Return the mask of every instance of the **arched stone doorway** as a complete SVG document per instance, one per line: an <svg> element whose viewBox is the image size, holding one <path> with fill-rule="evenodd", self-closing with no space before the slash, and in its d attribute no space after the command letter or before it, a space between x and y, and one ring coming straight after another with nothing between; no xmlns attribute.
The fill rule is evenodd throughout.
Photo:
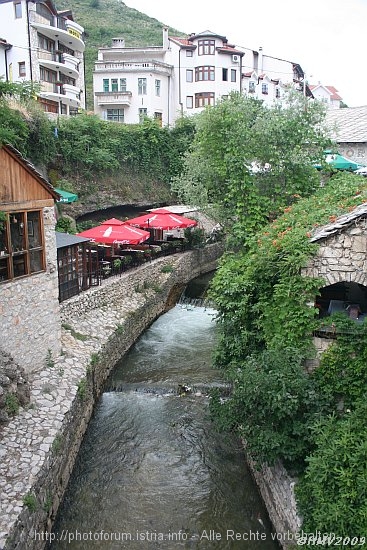
<svg viewBox="0 0 367 550"><path fill-rule="evenodd" d="M360 283L343 281L320 288L320 294L316 299L316 304L319 310L319 317L326 317L337 312L344 312L352 318L354 311L353 307L360 309L357 317L359 321L363 320L366 315L367 317L367 287Z"/></svg>

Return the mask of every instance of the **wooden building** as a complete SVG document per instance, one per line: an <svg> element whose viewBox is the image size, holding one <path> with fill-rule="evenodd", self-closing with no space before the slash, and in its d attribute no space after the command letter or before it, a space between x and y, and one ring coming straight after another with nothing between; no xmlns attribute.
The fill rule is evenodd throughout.
<svg viewBox="0 0 367 550"><path fill-rule="evenodd" d="M47 353L59 354L61 345L61 328L58 292L57 258L55 236L55 202L59 197L52 186L32 164L10 145L3 145L0 149L0 305L1 327L1 347L13 356L17 363L25 367L27 371L37 370L43 364Z"/></svg>

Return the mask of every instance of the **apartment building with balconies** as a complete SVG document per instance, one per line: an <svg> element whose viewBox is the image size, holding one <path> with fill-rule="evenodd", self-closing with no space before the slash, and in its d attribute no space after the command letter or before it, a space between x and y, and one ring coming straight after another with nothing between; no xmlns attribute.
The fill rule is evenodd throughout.
<svg viewBox="0 0 367 550"><path fill-rule="evenodd" d="M4 77L10 81L17 82L30 81L41 84L38 100L46 112L56 115L72 115L85 106L84 63L84 51L85 47L83 35L84 29L73 20L72 12L68 10L58 11L52 1L12 0L0 0L0 36L12 45L7 51Z"/></svg>
<svg viewBox="0 0 367 550"><path fill-rule="evenodd" d="M206 105L214 105L219 99L224 98L233 90L256 97L269 104L280 99L286 86L292 86L301 91L309 93L308 87L303 87L304 74L300 66L296 63L264 55L261 48L257 51L239 47L229 43L226 37L209 31L193 34L185 38L168 36L168 28L163 28L163 43L161 47L127 48L122 38L113 39L111 47L99 49L93 76L94 96L94 109L96 114L105 120L129 123L139 123L144 116L158 119L162 125L172 125L179 116L199 113Z"/></svg>

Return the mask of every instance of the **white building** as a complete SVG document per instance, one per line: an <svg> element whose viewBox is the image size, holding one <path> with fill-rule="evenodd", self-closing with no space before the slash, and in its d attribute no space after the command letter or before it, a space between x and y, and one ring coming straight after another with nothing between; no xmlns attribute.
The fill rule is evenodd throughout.
<svg viewBox="0 0 367 550"><path fill-rule="evenodd" d="M254 95L269 104L280 98L285 86L292 85L304 92L303 83L304 74L299 64L263 55L261 47L258 52L229 44L225 37L209 31L191 35L186 38L168 36L168 28L163 28L163 43L162 47L126 48L122 38L113 39L111 47L99 49L93 77L94 97L94 111L102 119L132 124L139 123L144 116L154 117L164 125L172 125L180 115L197 113L207 105L213 105L219 99L228 95L231 90Z"/></svg>
<svg viewBox="0 0 367 550"><path fill-rule="evenodd" d="M309 85L310 88L315 99L324 102L328 108L340 108L342 99L337 90L334 86L323 86L320 82L316 85Z"/></svg>
<svg viewBox="0 0 367 550"><path fill-rule="evenodd" d="M0 36L13 46L6 51L3 72L6 79L14 82L33 81L41 84L41 91L38 98L45 111L52 113L69 115L81 108L85 108L84 65L84 46L83 35L84 29L74 21L70 10L58 11L51 0L0 0Z"/></svg>

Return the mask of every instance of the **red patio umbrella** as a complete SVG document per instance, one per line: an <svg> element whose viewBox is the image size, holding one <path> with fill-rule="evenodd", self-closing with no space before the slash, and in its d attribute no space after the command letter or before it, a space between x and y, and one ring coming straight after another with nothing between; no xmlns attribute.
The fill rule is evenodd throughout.
<svg viewBox="0 0 367 550"><path fill-rule="evenodd" d="M175 214L165 209L161 208L162 209L157 209L151 212L135 218L127 220L127 223L131 225L143 228L166 230L181 229L197 226L197 221L192 219L186 218L180 215Z"/></svg>
<svg viewBox="0 0 367 550"><path fill-rule="evenodd" d="M150 237L150 233L136 227L133 227L126 223L113 218L96 227L78 233L78 236L84 237L90 239L91 241L106 244L129 244L134 245L139 244L145 241Z"/></svg>

